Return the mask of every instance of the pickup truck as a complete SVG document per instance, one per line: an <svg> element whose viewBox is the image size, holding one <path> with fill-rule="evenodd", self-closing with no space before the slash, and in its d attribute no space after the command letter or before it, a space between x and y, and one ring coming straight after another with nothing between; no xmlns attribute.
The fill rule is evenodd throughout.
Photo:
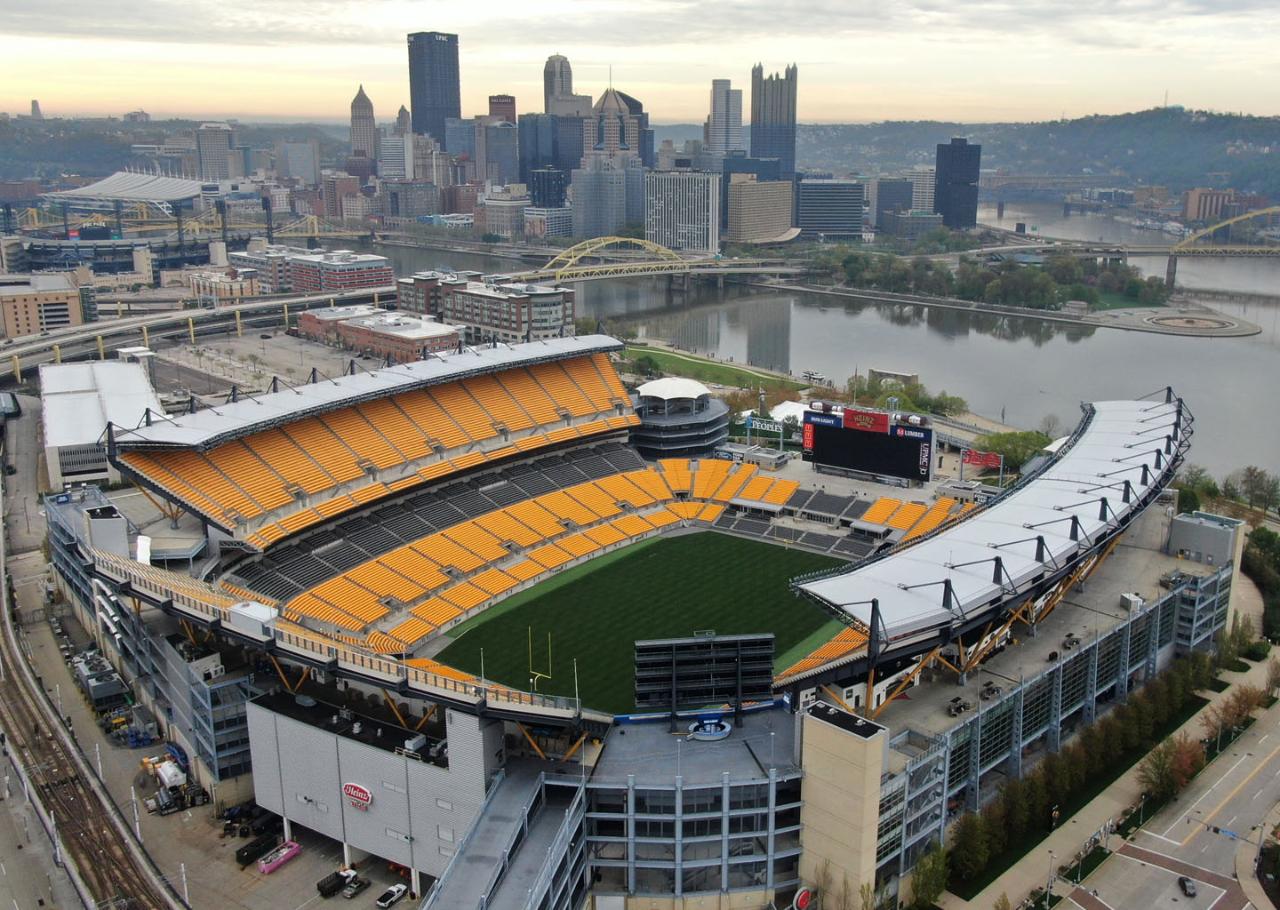
<svg viewBox="0 0 1280 910"><path fill-rule="evenodd" d="M336 894L357 879L357 874L354 870L342 869L331 873L316 883L318 894L323 898L329 898Z"/></svg>

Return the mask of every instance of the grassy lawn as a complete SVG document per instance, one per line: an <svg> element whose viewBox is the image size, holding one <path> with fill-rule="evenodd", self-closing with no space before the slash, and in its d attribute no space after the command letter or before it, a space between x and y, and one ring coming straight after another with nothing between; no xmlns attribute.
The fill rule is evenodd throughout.
<svg viewBox="0 0 1280 910"><path fill-rule="evenodd" d="M618 713L633 710L633 642L639 639L680 637L711 628L722 634L773 632L776 637L775 669L783 669L841 628L815 605L792 595L787 582L796 575L841 564L829 557L711 532L652 539L578 566L511 598L449 632L456 639L437 656L443 663L479 674L483 648L485 676L522 689L529 687L529 642L532 635L533 668L545 673L548 669L547 636L551 635L550 679L539 680L537 691L553 694L574 695L573 660L577 660L579 687L586 706Z"/></svg>
<svg viewBox="0 0 1280 910"><path fill-rule="evenodd" d="M625 352L627 359L634 361L642 357L651 357L663 373L736 388L754 388L762 384L765 388L775 388L799 390L805 387L804 383L757 372L749 368L744 368L692 356L641 346L628 345Z"/></svg>
<svg viewBox="0 0 1280 910"><path fill-rule="evenodd" d="M1109 310L1133 308L1149 308L1164 307L1163 303L1142 303L1135 299L1116 292L1100 292L1098 302L1090 307L1091 312L1097 312Z"/></svg>

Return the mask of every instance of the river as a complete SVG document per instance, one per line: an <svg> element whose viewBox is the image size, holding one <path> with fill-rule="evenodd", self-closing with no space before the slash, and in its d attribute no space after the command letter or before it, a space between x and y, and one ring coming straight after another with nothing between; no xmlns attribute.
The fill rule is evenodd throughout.
<svg viewBox="0 0 1280 910"><path fill-rule="evenodd" d="M688 302L666 299L665 280L631 279L580 285L580 313L609 321L610 325L718 358L797 373L814 369L839 382L870 367L918 373L926 387L965 397L973 411L1019 426L1034 427L1050 413L1069 426L1078 419L1080 401L1141 396L1171 384L1185 398L1196 418L1191 460L1220 475L1249 463L1280 472L1280 429L1270 391L1280 382L1280 304L1218 305L1264 327L1262 335L1234 339L1190 338L1052 324L1038 320L962 312L851 303L809 294L699 288ZM398 275L437 266L499 273L521 267L513 261L478 255L380 246L396 263ZM1259 263L1227 260L1212 265L1235 280L1219 284L1245 291L1275 292L1280 281L1242 277L1234 269L1250 273ZM1042 233L1067 229L1042 217ZM1016 207L1006 206L1006 221Z"/></svg>

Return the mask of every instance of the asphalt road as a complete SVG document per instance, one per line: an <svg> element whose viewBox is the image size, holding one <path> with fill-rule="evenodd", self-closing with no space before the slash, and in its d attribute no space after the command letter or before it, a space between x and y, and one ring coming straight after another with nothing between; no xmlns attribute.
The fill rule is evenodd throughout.
<svg viewBox="0 0 1280 910"><path fill-rule="evenodd" d="M1280 799L1280 733L1274 708L1268 711L1173 804L1160 812L1088 880L1088 889L1095 891L1103 907L1124 908L1192 907L1237 910L1249 905L1234 878L1236 850L1242 846L1240 838L1258 842L1264 818ZM1196 880L1197 897L1187 899L1176 885L1179 874ZM1090 910L1101 910L1087 899L1075 901ZM1240 839L1211 831L1212 827L1234 832Z"/></svg>

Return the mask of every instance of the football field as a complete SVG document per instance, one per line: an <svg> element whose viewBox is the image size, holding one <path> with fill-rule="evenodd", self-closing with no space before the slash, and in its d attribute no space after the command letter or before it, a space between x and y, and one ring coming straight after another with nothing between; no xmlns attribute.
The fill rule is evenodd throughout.
<svg viewBox="0 0 1280 910"><path fill-rule="evenodd" d="M455 640L436 656L441 662L479 675L496 681L548 694L573 695L575 658L579 691L585 706L621 714L633 709L633 642L638 639L681 637L713 629L718 635L771 632L776 636L775 672L791 664L837 632L841 625L812 603L794 596L787 583L795 575L841 565L839 560L801 550L709 532L650 539L580 565L512 597L449 632Z"/></svg>

